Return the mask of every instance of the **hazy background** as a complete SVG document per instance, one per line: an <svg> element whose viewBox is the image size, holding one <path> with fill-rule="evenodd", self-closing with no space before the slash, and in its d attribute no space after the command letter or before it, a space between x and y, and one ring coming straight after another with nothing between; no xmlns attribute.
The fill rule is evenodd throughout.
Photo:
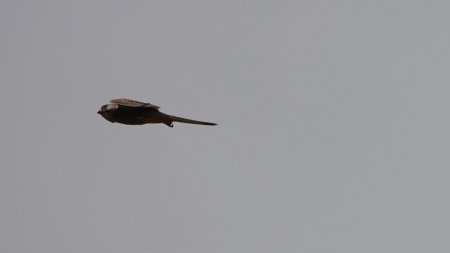
<svg viewBox="0 0 450 253"><path fill-rule="evenodd" d="M0 252L66 253L173 252L212 253L247 252L450 252L450 14L450 2L402 0L376 1L266 1L262 0L192 1L16 1L0 0ZM127 97L159 105L164 113L219 123L217 128L177 124L173 129L163 125L128 126L108 123L95 112L112 98Z"/></svg>

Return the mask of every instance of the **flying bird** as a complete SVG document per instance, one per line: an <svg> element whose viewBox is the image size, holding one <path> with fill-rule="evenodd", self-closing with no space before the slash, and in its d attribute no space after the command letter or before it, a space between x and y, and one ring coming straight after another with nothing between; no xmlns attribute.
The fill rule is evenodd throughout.
<svg viewBox="0 0 450 253"><path fill-rule="evenodd" d="M115 123L115 122L130 125L139 125L151 123L163 123L170 127L173 127L173 122L177 122L202 125L218 125L215 123L206 122L183 118L166 114L159 111L159 107L155 105L123 98L119 99L114 99L110 101L110 104L106 104L102 106L97 113L110 122Z"/></svg>

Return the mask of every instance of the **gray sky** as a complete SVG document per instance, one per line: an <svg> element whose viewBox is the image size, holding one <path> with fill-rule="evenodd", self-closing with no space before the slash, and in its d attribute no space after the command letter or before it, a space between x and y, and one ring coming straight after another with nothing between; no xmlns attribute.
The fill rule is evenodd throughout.
<svg viewBox="0 0 450 253"><path fill-rule="evenodd" d="M228 252L450 252L450 114L450 32L450 2L403 0L377 1L266 1L262 0L192 1L4 1L0 1L0 112L2 120L0 139L0 252L16 253L107 252L190 252L195 253ZM177 124L171 129L164 125L127 126L107 122L95 113L101 105L121 96L157 104L165 113L219 123L217 128Z"/></svg>

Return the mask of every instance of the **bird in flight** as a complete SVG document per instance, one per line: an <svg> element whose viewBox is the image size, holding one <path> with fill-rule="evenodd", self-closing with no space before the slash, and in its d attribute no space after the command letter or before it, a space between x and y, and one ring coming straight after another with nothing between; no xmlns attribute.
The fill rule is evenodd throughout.
<svg viewBox="0 0 450 253"><path fill-rule="evenodd" d="M215 123L206 122L183 118L166 114L159 111L159 107L149 103L145 103L124 98L119 99L114 99L110 101L110 104L106 104L102 106L97 113L110 122L115 123L115 122L130 125L139 125L151 123L163 123L170 127L173 127L173 122L177 122L202 125L218 125Z"/></svg>

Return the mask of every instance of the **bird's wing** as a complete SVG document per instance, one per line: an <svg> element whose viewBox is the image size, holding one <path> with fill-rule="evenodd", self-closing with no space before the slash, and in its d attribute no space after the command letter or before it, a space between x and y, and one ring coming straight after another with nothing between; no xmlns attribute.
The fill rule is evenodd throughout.
<svg viewBox="0 0 450 253"><path fill-rule="evenodd" d="M124 98L119 98L121 99L112 99L110 102L110 103L115 104L122 106L131 107L146 107L148 108L159 109L160 107L149 103L145 103L137 101Z"/></svg>

